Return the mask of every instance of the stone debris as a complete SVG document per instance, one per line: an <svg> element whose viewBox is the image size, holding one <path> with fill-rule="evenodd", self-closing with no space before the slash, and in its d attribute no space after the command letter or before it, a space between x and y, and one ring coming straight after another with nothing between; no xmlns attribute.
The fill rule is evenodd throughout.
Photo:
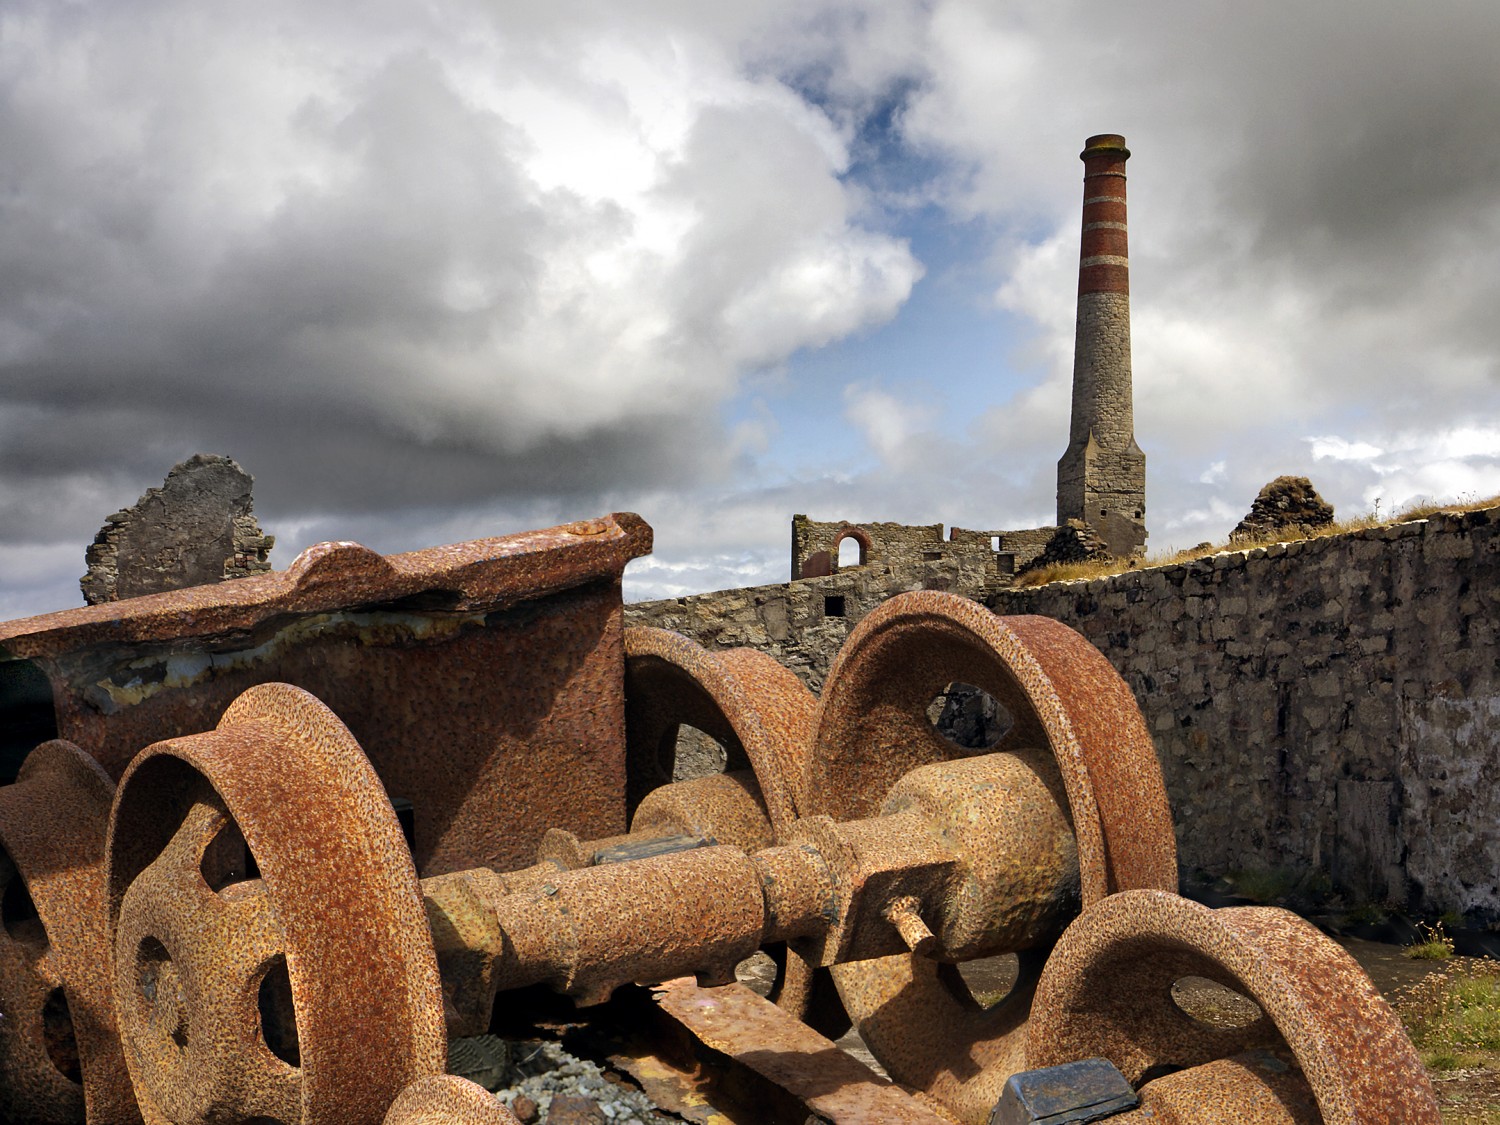
<svg viewBox="0 0 1500 1125"><path fill-rule="evenodd" d="M499 1101L526 1125L661 1125L678 1120L658 1110L646 1095L634 1087L613 1080L596 1064L576 1057L555 1042L530 1040L508 1042L490 1034L453 1040L449 1043L449 1072L467 1078L493 1091Z"/></svg>
<svg viewBox="0 0 1500 1125"><path fill-rule="evenodd" d="M1113 557L1108 547L1092 527L1081 521L1074 520L1056 530L1040 553L1017 572L1024 573L1049 566L1100 561L1105 561Z"/></svg>
<svg viewBox="0 0 1500 1125"><path fill-rule="evenodd" d="M1285 535L1289 538L1301 538L1310 530L1331 525L1334 517L1334 508L1324 501L1308 478L1283 475L1278 477L1262 488L1253 503L1250 511L1231 533L1230 540L1267 539Z"/></svg>
<svg viewBox="0 0 1500 1125"><path fill-rule="evenodd" d="M173 467L161 487L148 489L135 505L109 516L86 553L87 572L80 580L81 593L90 605L244 577L271 570L268 556L275 539L263 533L253 513L251 494L253 478L229 457L199 453Z"/></svg>

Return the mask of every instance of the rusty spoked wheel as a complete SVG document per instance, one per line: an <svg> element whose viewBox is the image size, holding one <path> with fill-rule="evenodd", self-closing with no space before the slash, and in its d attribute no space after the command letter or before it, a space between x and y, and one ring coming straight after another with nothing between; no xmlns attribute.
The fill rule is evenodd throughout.
<svg viewBox="0 0 1500 1125"><path fill-rule="evenodd" d="M104 891L104 850L113 784L98 763L70 742L54 740L41 744L26 757L15 783L0 789L0 1030L0 1120L58 1124L88 1121L109 1125L137 1120L135 1104L115 1030L108 965L107 914Z"/></svg>
<svg viewBox="0 0 1500 1125"><path fill-rule="evenodd" d="M1076 840L1082 906L1126 887L1177 887L1175 840L1162 778L1152 743L1131 691L1102 655L1079 634L1050 618L996 616L968 599L940 592L916 592L892 598L860 622L844 644L826 680L801 790L807 797L805 812L846 820L874 816L899 780L918 767L968 754L991 754L1006 771L1036 777L1022 788L1035 795L1063 793L1066 807L1040 810L1046 817L1065 816ZM1008 1076L1024 1066L1024 1028L1043 950L996 950L1020 956L1020 978L1002 1001L986 1009L973 998L953 968L911 954L838 965L832 970L839 994L873 1054L897 1082L929 1092L965 1121L985 1122ZM935 729L927 714L932 700L955 681L988 691L1009 713L1014 722L998 743L982 751L962 751Z"/></svg>
<svg viewBox="0 0 1500 1125"><path fill-rule="evenodd" d="M405 1085L444 1069L445 1043L438 969L414 866L392 807L370 763L342 723L309 693L282 683L253 687L231 704L215 731L161 742L141 752L122 776L109 829L108 875L115 989L127 1063L147 1122L377 1123Z"/></svg>
<svg viewBox="0 0 1500 1125"><path fill-rule="evenodd" d="M1235 1106L1235 1121L1335 1125L1375 1122L1436 1125L1440 1118L1430 1082L1400 1022L1357 963L1343 949L1294 914L1271 907L1208 908L1164 891L1136 890L1112 896L1075 919L1055 948L1038 984L1027 1040L1027 1065L1040 1068L1087 1057L1106 1057L1141 1091L1142 1103L1158 1121L1188 1123L1223 1119L1214 1107ZM1204 977L1245 993L1261 1008L1261 1018L1239 1029L1216 1028L1187 1014L1172 998L1172 985L1186 977Z"/></svg>
<svg viewBox="0 0 1500 1125"><path fill-rule="evenodd" d="M657 628L635 627L625 630L625 669L628 799L632 812L649 791L673 780L669 765L680 726L691 725L718 740L728 750L728 768L752 769L767 815L777 836L797 814L798 783L816 700L795 675L766 654L749 649L732 649L716 653L680 634Z"/></svg>

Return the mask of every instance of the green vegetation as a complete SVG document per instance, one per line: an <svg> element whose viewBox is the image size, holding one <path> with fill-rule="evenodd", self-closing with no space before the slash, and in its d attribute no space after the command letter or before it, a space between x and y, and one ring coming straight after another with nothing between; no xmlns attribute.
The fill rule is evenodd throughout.
<svg viewBox="0 0 1500 1125"><path fill-rule="evenodd" d="M1446 933L1441 920L1431 926L1418 922L1418 927L1425 934L1425 939L1407 946L1404 951L1406 956L1413 959L1443 961L1452 959L1454 955L1454 942Z"/></svg>
<svg viewBox="0 0 1500 1125"><path fill-rule="evenodd" d="M1425 1064L1435 1072L1481 1068L1500 1069L1500 961L1453 957L1447 968L1430 974L1419 983L1398 991L1392 1000Z"/></svg>
<svg viewBox="0 0 1500 1125"><path fill-rule="evenodd" d="M1204 545L1180 551L1170 551L1140 559L1112 559L1095 562L1058 564L1022 573L1016 577L1016 587L1045 585L1052 582L1113 576L1128 570L1180 564L1227 551L1245 551L1282 542L1339 535L1359 530L1425 519L1440 513L1457 513L1500 507L1500 495L1480 500L1463 498L1448 504L1420 504L1387 514L1382 514L1378 500L1372 513L1346 521L1337 521L1323 527L1284 533L1281 537L1236 540L1216 545Z"/></svg>

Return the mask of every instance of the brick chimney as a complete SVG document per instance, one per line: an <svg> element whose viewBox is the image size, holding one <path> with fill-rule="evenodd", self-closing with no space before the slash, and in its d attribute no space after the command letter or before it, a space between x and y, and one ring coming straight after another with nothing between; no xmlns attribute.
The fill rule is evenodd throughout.
<svg viewBox="0 0 1500 1125"><path fill-rule="evenodd" d="M1122 136L1109 134L1090 137L1081 156L1085 169L1072 405L1069 445L1058 464L1057 515L1059 525L1079 519L1094 528L1113 555L1124 557L1143 552L1145 540L1145 456L1134 440L1131 366L1125 164L1130 155Z"/></svg>

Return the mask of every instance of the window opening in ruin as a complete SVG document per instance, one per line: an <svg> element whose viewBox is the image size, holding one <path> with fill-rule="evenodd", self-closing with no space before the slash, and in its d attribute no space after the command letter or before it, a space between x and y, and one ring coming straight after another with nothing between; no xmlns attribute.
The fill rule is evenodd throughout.
<svg viewBox="0 0 1500 1125"><path fill-rule="evenodd" d="M925 561L936 561L943 558L943 553L940 551L924 551L921 558Z"/></svg>
<svg viewBox="0 0 1500 1125"><path fill-rule="evenodd" d="M840 541L838 547L838 565L840 569L864 565L866 560L864 545L856 536L845 536Z"/></svg>
<svg viewBox="0 0 1500 1125"><path fill-rule="evenodd" d="M1171 988L1171 996L1176 1006L1195 1021L1220 1029L1241 1029L1254 1023L1264 1015L1261 1008L1252 1000L1239 992L1213 981L1197 976L1186 976L1176 981Z"/></svg>
<svg viewBox="0 0 1500 1125"><path fill-rule="evenodd" d="M1001 535L990 536L991 550L997 553L999 553L1001 549Z"/></svg>
<svg viewBox="0 0 1500 1125"><path fill-rule="evenodd" d="M960 750L972 752L990 749L998 743L1013 725L1013 717L992 695L973 685L955 682L950 684L932 700L928 708L928 717L940 734Z"/></svg>
<svg viewBox="0 0 1500 1125"><path fill-rule="evenodd" d="M824 599L824 617L843 618L846 614L846 600L844 595L826 595Z"/></svg>
<svg viewBox="0 0 1500 1125"><path fill-rule="evenodd" d="M51 684L41 667L29 660L0 660L0 785L14 781L24 758L38 744L58 736Z"/></svg>

